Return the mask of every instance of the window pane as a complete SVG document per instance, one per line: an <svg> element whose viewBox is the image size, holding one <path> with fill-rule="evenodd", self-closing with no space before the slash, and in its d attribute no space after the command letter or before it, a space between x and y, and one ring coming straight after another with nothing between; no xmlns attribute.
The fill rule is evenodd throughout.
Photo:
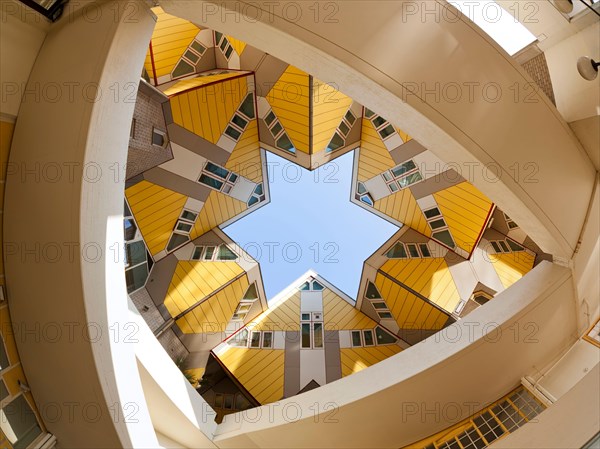
<svg viewBox="0 0 600 449"><path fill-rule="evenodd" d="M252 93L248 95L247 95L239 109L243 114L252 119L255 117L254 102L254 98Z"/></svg>
<svg viewBox="0 0 600 449"><path fill-rule="evenodd" d="M399 185L403 188L409 186L418 182L422 180L422 176L419 172L415 172L403 178L398 181Z"/></svg>
<svg viewBox="0 0 600 449"><path fill-rule="evenodd" d="M1 370L9 366L9 362L7 354L5 350L4 343L2 338L0 335L0 370Z"/></svg>
<svg viewBox="0 0 600 449"><path fill-rule="evenodd" d="M233 47L231 46L229 46L226 51L225 54L226 58L229 59L231 55L231 54L233 51Z"/></svg>
<svg viewBox="0 0 600 449"><path fill-rule="evenodd" d="M212 260L215 251L215 247L213 246L209 246L211 247L207 247L205 252L204 259L205 260Z"/></svg>
<svg viewBox="0 0 600 449"><path fill-rule="evenodd" d="M336 132L333 136L328 146L327 151L329 152L334 151L344 146L345 142L343 138Z"/></svg>
<svg viewBox="0 0 600 449"><path fill-rule="evenodd" d="M430 219L441 215L441 213L438 208L434 208L424 212L426 218Z"/></svg>
<svg viewBox="0 0 600 449"><path fill-rule="evenodd" d="M375 329L375 332L377 340L377 344L388 344L395 343L397 339L382 328L378 325Z"/></svg>
<svg viewBox="0 0 600 449"><path fill-rule="evenodd" d="M140 288L145 284L148 274L148 268L146 263L130 269L126 270L125 274L126 278L127 289L128 293L130 293Z"/></svg>
<svg viewBox="0 0 600 449"><path fill-rule="evenodd" d="M192 228L192 225L189 223L183 222L179 222L176 227L177 230L184 232L190 232Z"/></svg>
<svg viewBox="0 0 600 449"><path fill-rule="evenodd" d="M378 315L383 319L388 319L393 318L392 314L388 312L378 312Z"/></svg>
<svg viewBox="0 0 600 449"><path fill-rule="evenodd" d="M308 323L302 323L301 328L302 334L301 343L301 347L304 348L310 348L311 346L310 331L310 324Z"/></svg>
<svg viewBox="0 0 600 449"><path fill-rule="evenodd" d="M515 242L509 239L506 240L506 241L511 249L513 250L511 251L523 251L524 249L522 246Z"/></svg>
<svg viewBox="0 0 600 449"><path fill-rule="evenodd" d="M195 221L197 217L197 214L193 212L185 210L184 210L181 215L181 218L190 221Z"/></svg>
<svg viewBox="0 0 600 449"><path fill-rule="evenodd" d="M394 182L388 185L388 186L392 192L395 192L399 190L399 189L398 185Z"/></svg>
<svg viewBox="0 0 600 449"><path fill-rule="evenodd" d="M152 136L152 143L157 146L164 146L165 142L164 137L163 135L155 131L153 131Z"/></svg>
<svg viewBox="0 0 600 449"><path fill-rule="evenodd" d="M245 294L243 298L244 299L246 299L253 300L258 298L256 287L257 286L253 283L254 284L250 285Z"/></svg>
<svg viewBox="0 0 600 449"><path fill-rule="evenodd" d="M205 174L201 174L200 179L199 177L199 182L204 184L215 189L219 190L223 187L223 182L213 178Z"/></svg>
<svg viewBox="0 0 600 449"><path fill-rule="evenodd" d="M20 395L0 411L0 426L5 436L15 449L24 448L30 445L37 436L41 435L41 429L38 424L36 417L23 395Z"/></svg>
<svg viewBox="0 0 600 449"><path fill-rule="evenodd" d="M217 45L218 45L221 40L223 36L223 34L219 32L215 31L215 41Z"/></svg>
<svg viewBox="0 0 600 449"><path fill-rule="evenodd" d="M243 129L245 128L248 122L240 116L238 115L234 115L232 122L238 126Z"/></svg>
<svg viewBox="0 0 600 449"><path fill-rule="evenodd" d="M251 337L250 347L256 348L260 347L260 332L252 332Z"/></svg>
<svg viewBox="0 0 600 449"><path fill-rule="evenodd" d="M215 408L222 408L223 404L223 395L221 394L216 394L215 397Z"/></svg>
<svg viewBox="0 0 600 449"><path fill-rule="evenodd" d="M272 332L264 332L263 337L263 348L271 348L272 346L272 336L273 336Z"/></svg>
<svg viewBox="0 0 600 449"><path fill-rule="evenodd" d="M450 247L453 248L455 247L455 244L449 232L449 231L446 230L431 234L436 239Z"/></svg>
<svg viewBox="0 0 600 449"><path fill-rule="evenodd" d="M134 219L124 219L124 238L127 242L128 241L132 240L135 236L137 229L133 220Z"/></svg>
<svg viewBox="0 0 600 449"><path fill-rule="evenodd" d="M321 323L314 323L314 347L317 348L322 348L323 346L323 324Z"/></svg>
<svg viewBox="0 0 600 449"><path fill-rule="evenodd" d="M205 169L206 171L214 174L224 179L226 179L229 174L229 171L221 167L210 162L207 162Z"/></svg>
<svg viewBox="0 0 600 449"><path fill-rule="evenodd" d="M370 330L365 330L364 332L363 330L363 334L365 345L366 346L370 346L374 345L373 332Z"/></svg>
<svg viewBox="0 0 600 449"><path fill-rule="evenodd" d="M361 182L359 182L357 187L357 191L359 194L363 194L367 192L367 191L363 183Z"/></svg>
<svg viewBox="0 0 600 449"><path fill-rule="evenodd" d="M381 296L373 283L369 281L367 285L366 297L369 299L381 299Z"/></svg>
<svg viewBox="0 0 600 449"><path fill-rule="evenodd" d="M372 121L376 128L378 128L384 124L387 121L380 116L378 116Z"/></svg>
<svg viewBox="0 0 600 449"><path fill-rule="evenodd" d="M493 248L496 253L501 253L502 251L499 246L495 241L491 241L491 244Z"/></svg>
<svg viewBox="0 0 600 449"><path fill-rule="evenodd" d="M185 54L185 57L193 63L196 64L200 58L200 57L191 51L188 50Z"/></svg>
<svg viewBox="0 0 600 449"><path fill-rule="evenodd" d="M393 128L390 124L379 131L380 136L385 139L387 137L395 132L394 128Z"/></svg>
<svg viewBox="0 0 600 449"><path fill-rule="evenodd" d="M270 130L273 136L276 137L282 130L283 129L280 123L278 122L276 122L272 128Z"/></svg>
<svg viewBox="0 0 600 449"><path fill-rule="evenodd" d="M301 316L301 320L304 321L309 321L310 319L310 314L308 313L302 313Z"/></svg>
<svg viewBox="0 0 600 449"><path fill-rule="evenodd" d="M224 407L222 407L229 410L233 409L234 396L231 394L228 394L224 395Z"/></svg>
<svg viewBox="0 0 600 449"><path fill-rule="evenodd" d="M225 131L225 135L226 134L231 137L235 140L237 141L240 138L241 134L239 131L234 128L230 126L228 126Z"/></svg>
<svg viewBox="0 0 600 449"><path fill-rule="evenodd" d="M341 122L339 126L339 129L344 136L347 136L349 129L348 125L347 125L343 122Z"/></svg>
<svg viewBox="0 0 600 449"><path fill-rule="evenodd" d="M271 125L274 119L275 121L275 116L273 112L274 111L272 111L268 113L264 120L266 120L265 121L267 125Z"/></svg>
<svg viewBox="0 0 600 449"><path fill-rule="evenodd" d="M206 49L203 45L196 41L193 41L191 45L192 48L201 55L206 51Z"/></svg>
<svg viewBox="0 0 600 449"><path fill-rule="evenodd" d="M420 244L419 247L424 258L425 257L431 257L431 254L427 245L428 244Z"/></svg>
<svg viewBox="0 0 600 449"><path fill-rule="evenodd" d="M363 346L362 345L360 331L352 331L352 346L357 347Z"/></svg>
<svg viewBox="0 0 600 449"><path fill-rule="evenodd" d="M305 282L300 286L300 290L302 291L306 291L310 290L310 286L309 282Z"/></svg>
<svg viewBox="0 0 600 449"><path fill-rule="evenodd" d="M237 259L237 254L233 252L230 248L225 245L220 245L219 247L217 259L220 260L233 260Z"/></svg>
<svg viewBox="0 0 600 449"><path fill-rule="evenodd" d="M412 170L416 168L416 166L412 160L410 160L396 167L391 170L395 177L399 177Z"/></svg>
<svg viewBox="0 0 600 449"><path fill-rule="evenodd" d="M261 201L255 196L251 196L247 203L249 207L253 206L253 205L258 203Z"/></svg>
<svg viewBox="0 0 600 449"><path fill-rule="evenodd" d="M355 117L351 111L348 111L345 115L345 119L351 124L349 125L353 125L355 120Z"/></svg>
<svg viewBox="0 0 600 449"><path fill-rule="evenodd" d="M375 114L374 112L367 108L365 108L364 113L364 114L366 118L370 118L374 116Z"/></svg>
<svg viewBox="0 0 600 449"><path fill-rule="evenodd" d="M313 281L312 289L315 291L321 291L325 288L317 281Z"/></svg>
<svg viewBox="0 0 600 449"><path fill-rule="evenodd" d="M502 240L501 240L498 242L504 251L505 252L510 252L510 250L507 244Z"/></svg>
<svg viewBox="0 0 600 449"><path fill-rule="evenodd" d="M372 199L369 194L367 194L360 197L360 201L373 207L374 203Z"/></svg>
<svg viewBox="0 0 600 449"><path fill-rule="evenodd" d="M397 242L392 249L388 251L387 256L389 258L407 258L407 254L404 246L401 242Z"/></svg>
<svg viewBox="0 0 600 449"><path fill-rule="evenodd" d="M129 266L133 266L146 261L146 249L143 241L139 241L135 242L126 244L126 261Z"/></svg>
<svg viewBox="0 0 600 449"><path fill-rule="evenodd" d="M420 255L417 249L416 245L412 244L407 244L407 247L412 258L419 258L420 256Z"/></svg>
<svg viewBox="0 0 600 449"><path fill-rule="evenodd" d="M222 51L225 51L225 49L229 43L227 39L225 37L221 42L220 46L219 46Z"/></svg>
<svg viewBox="0 0 600 449"><path fill-rule="evenodd" d="M170 251L176 248L190 240L189 237L190 236L174 233L171 238L167 246L167 251Z"/></svg>
<svg viewBox="0 0 600 449"><path fill-rule="evenodd" d="M197 246L194 250L192 257L192 260L200 260L202 255L203 247L201 246Z"/></svg>
<svg viewBox="0 0 600 449"><path fill-rule="evenodd" d="M429 222L432 229L437 229L446 226L446 224L444 220L443 219L440 219Z"/></svg>
<svg viewBox="0 0 600 449"><path fill-rule="evenodd" d="M277 140L276 145L278 148L291 152L291 153L295 153L295 149L292 144L288 136L285 133Z"/></svg>
<svg viewBox="0 0 600 449"><path fill-rule="evenodd" d="M182 58L177 64L175 68L172 73L172 77L175 78L183 77L184 76L194 74L195 70L194 66L193 66L184 60Z"/></svg>
<svg viewBox="0 0 600 449"><path fill-rule="evenodd" d="M386 306L385 302L372 302L373 307L376 309L387 309L387 304Z"/></svg>

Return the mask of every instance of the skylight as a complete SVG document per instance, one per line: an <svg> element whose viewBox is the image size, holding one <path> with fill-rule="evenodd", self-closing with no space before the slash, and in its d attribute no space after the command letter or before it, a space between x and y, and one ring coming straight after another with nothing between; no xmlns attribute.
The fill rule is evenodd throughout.
<svg viewBox="0 0 600 449"><path fill-rule="evenodd" d="M493 39L509 54L513 55L536 40L535 36L508 11L503 8L493 0L480 0L476 2L469 0L450 0L449 2L467 16Z"/></svg>
<svg viewBox="0 0 600 449"><path fill-rule="evenodd" d="M267 297L271 298L308 270L313 269L351 297L356 296L364 262L374 251L398 230L396 226L349 202L353 155L349 153L311 172L271 153L267 153L271 199L269 204L224 229L229 236L260 262Z"/></svg>

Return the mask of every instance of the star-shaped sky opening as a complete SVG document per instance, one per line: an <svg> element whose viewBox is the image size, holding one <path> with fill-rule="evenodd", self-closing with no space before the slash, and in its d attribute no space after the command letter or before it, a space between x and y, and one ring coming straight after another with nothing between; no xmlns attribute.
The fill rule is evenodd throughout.
<svg viewBox="0 0 600 449"><path fill-rule="evenodd" d="M354 299L357 294L363 263L374 251L397 231L398 227L355 205L350 202L353 153L348 153L311 172L276 155L267 152L267 161L271 200L269 204L241 219L224 229L227 234L260 263L266 294L271 298L308 270L313 269Z"/></svg>

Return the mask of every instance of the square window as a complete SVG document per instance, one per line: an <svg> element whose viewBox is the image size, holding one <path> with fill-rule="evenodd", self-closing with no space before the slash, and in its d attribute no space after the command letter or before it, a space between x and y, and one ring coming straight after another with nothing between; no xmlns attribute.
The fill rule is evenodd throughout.
<svg viewBox="0 0 600 449"><path fill-rule="evenodd" d="M372 346L374 345L374 341L373 332L372 330L364 330L363 332L364 342L365 346Z"/></svg>
<svg viewBox="0 0 600 449"><path fill-rule="evenodd" d="M272 347L273 337L273 333L269 331L263 333L263 342L262 347L265 348L270 348Z"/></svg>
<svg viewBox="0 0 600 449"><path fill-rule="evenodd" d="M250 347L253 348L258 348L260 347L261 333L259 332L252 332L251 334Z"/></svg>
<svg viewBox="0 0 600 449"><path fill-rule="evenodd" d="M441 213L437 207L435 207L424 212L425 215L427 219L430 219L439 216L441 216Z"/></svg>
<svg viewBox="0 0 600 449"><path fill-rule="evenodd" d="M352 346L355 347L360 347L362 346L361 333L360 331L353 331L351 332L352 342Z"/></svg>

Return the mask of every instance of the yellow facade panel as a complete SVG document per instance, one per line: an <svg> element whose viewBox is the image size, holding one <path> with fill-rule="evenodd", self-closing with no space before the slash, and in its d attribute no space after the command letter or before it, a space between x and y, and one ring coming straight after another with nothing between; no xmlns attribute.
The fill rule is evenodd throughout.
<svg viewBox="0 0 600 449"><path fill-rule="evenodd" d="M309 75L293 66L289 66L268 93L266 97L274 112L297 150L304 153L309 153Z"/></svg>
<svg viewBox="0 0 600 449"><path fill-rule="evenodd" d="M244 211L248 208L247 204L222 193L213 190L209 195L202 209L199 214L193 229L190 234L192 240L218 226Z"/></svg>
<svg viewBox="0 0 600 449"><path fill-rule="evenodd" d="M238 55L241 55L245 48L247 44L244 42L238 39L231 37L233 36L226 35L227 39Z"/></svg>
<svg viewBox="0 0 600 449"><path fill-rule="evenodd" d="M361 145L358 166L358 181L364 181L370 179L395 166L394 162L382 140L370 121L366 120L362 120L361 139Z"/></svg>
<svg viewBox="0 0 600 449"><path fill-rule="evenodd" d="M229 347L226 351L219 356L219 360L250 393L259 403L265 404L279 400L283 397L284 367L284 350L273 350Z"/></svg>
<svg viewBox="0 0 600 449"><path fill-rule="evenodd" d="M490 254L489 258L492 265L499 277L504 287L507 288L517 281L533 268L535 256L524 251L509 253L501 254Z"/></svg>
<svg viewBox="0 0 600 449"><path fill-rule="evenodd" d="M151 254L155 255L165 248L188 197L146 181L141 182L127 189L125 193L134 217Z"/></svg>
<svg viewBox="0 0 600 449"><path fill-rule="evenodd" d="M175 317L205 297L211 294L228 282L229 282L245 271L236 262L211 262L189 261L179 261L177 265L169 286L164 303L171 316Z"/></svg>
<svg viewBox="0 0 600 449"><path fill-rule="evenodd" d="M184 325L190 327L187 332L182 329L183 333L224 332L228 323L231 319L236 308L249 285L247 276L245 275L231 282L208 299L183 316L189 320ZM179 319L176 324L183 320ZM234 263L227 264L238 265ZM196 297L198 300L202 297ZM197 322L197 325L192 324Z"/></svg>
<svg viewBox="0 0 600 449"><path fill-rule="evenodd" d="M248 125L232 152L225 167L256 183L262 182L263 178L262 170L263 170L261 157L260 144L258 138L258 128L256 120L252 120Z"/></svg>
<svg viewBox="0 0 600 449"><path fill-rule="evenodd" d="M429 237L431 234L431 230L413 195L409 189L403 189L393 194L374 202L374 208L393 219L400 222L405 225L408 226L424 235Z"/></svg>
<svg viewBox="0 0 600 449"><path fill-rule="evenodd" d="M275 306L268 309L253 320L254 325L251 330L262 331L268 330L293 331L298 331L300 328L300 292L296 292L286 300Z"/></svg>
<svg viewBox="0 0 600 449"><path fill-rule="evenodd" d="M352 103L352 99L343 94L333 86L313 78L313 89L312 93L313 97L313 125L312 129L313 141L313 153L325 151L335 131L340 124L349 107Z"/></svg>
<svg viewBox="0 0 600 449"><path fill-rule="evenodd" d="M398 345L387 345L385 346L380 346L357 348L344 348L340 349L342 373L342 377L344 377L362 370L402 351Z"/></svg>
<svg viewBox="0 0 600 449"><path fill-rule="evenodd" d="M324 326L325 330L341 330L364 329L372 329L378 324L355 307L354 307L334 292L326 288L323 292L323 306Z"/></svg>
<svg viewBox="0 0 600 449"><path fill-rule="evenodd" d="M433 195L454 239L457 246L470 253L477 242L485 226L490 211L492 207L492 202L468 182L464 182L448 188Z"/></svg>

